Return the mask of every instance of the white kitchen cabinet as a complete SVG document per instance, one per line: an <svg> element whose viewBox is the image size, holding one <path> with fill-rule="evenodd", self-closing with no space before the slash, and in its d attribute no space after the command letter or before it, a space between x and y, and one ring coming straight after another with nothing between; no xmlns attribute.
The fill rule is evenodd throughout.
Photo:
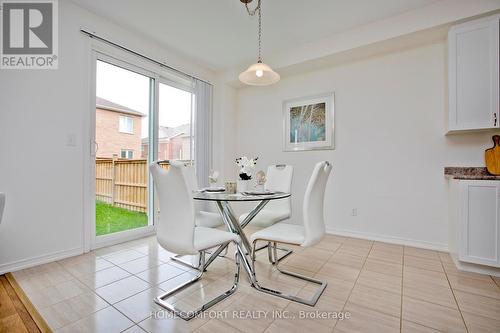
<svg viewBox="0 0 500 333"><path fill-rule="evenodd" d="M476 180L453 180L451 189L452 201L450 215L451 219L450 250L457 258L460 262L477 264L495 267L500 267L500 181Z"/></svg>
<svg viewBox="0 0 500 333"><path fill-rule="evenodd" d="M457 131L500 128L499 109L499 27L500 15L497 15L466 22L451 28L448 35L449 89L449 132Z"/></svg>

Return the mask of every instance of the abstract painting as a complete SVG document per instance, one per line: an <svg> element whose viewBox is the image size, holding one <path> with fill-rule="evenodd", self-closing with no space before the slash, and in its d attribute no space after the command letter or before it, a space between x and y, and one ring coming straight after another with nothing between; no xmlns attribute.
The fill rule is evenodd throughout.
<svg viewBox="0 0 500 333"><path fill-rule="evenodd" d="M326 103L319 103L293 107L290 110L290 141L295 143L304 142L325 141L326 129Z"/></svg>
<svg viewBox="0 0 500 333"><path fill-rule="evenodd" d="M293 100L284 101L284 151L324 149L333 149L333 93L323 95Z"/></svg>

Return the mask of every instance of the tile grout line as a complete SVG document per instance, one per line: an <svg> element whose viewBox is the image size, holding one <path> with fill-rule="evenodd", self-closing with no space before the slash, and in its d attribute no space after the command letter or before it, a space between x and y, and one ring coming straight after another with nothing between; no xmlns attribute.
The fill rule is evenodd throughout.
<svg viewBox="0 0 500 333"><path fill-rule="evenodd" d="M402 332L403 312L403 308L404 288L404 264L405 252L406 246L403 246L403 255L402 270L402 274L401 295L401 305L400 326L400 332ZM411 320L406 319L406 320L415 324L421 326L437 331L442 332L442 331L435 328L424 325L425 324L415 322ZM441 305L436 303L425 300L423 301L437 305ZM427 271L435 272L436 271L426 270L428 269L418 268ZM441 264L441 259L439 256L439 261ZM414 297L410 297L408 298L415 299Z"/></svg>
<svg viewBox="0 0 500 333"><path fill-rule="evenodd" d="M401 296L400 301L401 299L400 310L400 333L402 332L403 313L403 299L404 281L404 272L405 254L405 250L406 246L403 246L402 263L402 267L401 286Z"/></svg>
<svg viewBox="0 0 500 333"><path fill-rule="evenodd" d="M391 290L383 289L378 286L370 286L368 285L360 284L360 286L368 288L375 289L375 290L389 293L393 294L397 294L396 292ZM390 275L382 273L375 272L369 271L369 272L373 273L377 273L381 275L392 277L394 275ZM393 316L393 315L383 312L375 310L373 311L375 311ZM360 305L359 303L358 305Z"/></svg>
<svg viewBox="0 0 500 333"><path fill-rule="evenodd" d="M444 273L443 273L447 279L448 285L454 297L455 302L457 306L457 309L451 307L447 305L443 305L426 299L422 299L409 296L406 296L409 298L420 301L435 305L441 306L449 309L458 310L462 317L462 319L464 319L462 315L461 310L456 299L452 289L445 270L443 266ZM422 326L441 332L443 332L435 328L429 326L423 325L425 324L415 322L411 320L406 320L408 321L418 325ZM437 274L437 271L428 270L423 268L417 268L427 271L432 272L436 272ZM477 295L472 293L461 291L472 295ZM443 265L441 258L440 259L440 263ZM465 319L463 324L467 327L465 324ZM443 285L443 287L439 286L441 288L445 288ZM488 296L484 296L482 297L486 297ZM481 296L483 295L478 295Z"/></svg>
<svg viewBox="0 0 500 333"><path fill-rule="evenodd" d="M131 318L114 306L117 304L125 300L135 296L149 289L154 288L162 289L157 285L150 284L149 282L142 279L136 275L145 271L153 268L158 267L164 264L168 264L168 262L163 262L162 260L158 259L158 260L163 263L160 265L148 268L146 270L139 272L135 274L128 271L118 265L114 264L121 269L122 269L131 274L130 276L133 276L145 282L151 286L149 288L132 295L125 298L113 304L108 303L113 309L117 311L121 314L126 318L130 320L133 324L132 326L128 327L121 331L122 332L123 332L135 326L139 327L142 331L147 332L140 326L139 325L139 323L144 321L151 317L151 316L148 317L138 322L136 322ZM144 255L148 257L149 257L149 254ZM162 283L168 281L167 279L166 281L160 282ZM130 261L137 260L138 259L134 259ZM142 256L141 258L137 258L139 259L143 258Z"/></svg>
<svg viewBox="0 0 500 333"><path fill-rule="evenodd" d="M132 322L132 325L128 327L121 331L122 332L132 327L137 325L138 327L138 323L137 323L129 317L124 313L118 309L113 305L111 305L112 308L117 311L126 318Z"/></svg>
<svg viewBox="0 0 500 333"><path fill-rule="evenodd" d="M89 317L100 311L104 310L110 307L117 311L134 324L131 326L122 331L124 331L138 324L118 309L111 303L104 298L97 294L96 289L93 289L86 285L74 275L68 271L69 274L73 276L94 294L104 301L108 306L102 309L93 312L75 321L69 323L58 328L58 330L71 325L79 321ZM100 288L122 280L135 275L127 271L131 275L99 287ZM108 268L117 267L123 269L119 266L107 260L106 261L110 262L113 266ZM130 296L124 299L124 300L134 296L138 294L138 293ZM63 269L67 271L67 269L62 265L61 265ZM97 256L98 258L106 260L104 258ZM105 269L94 272L95 273L105 270ZM116 304L123 300L115 303ZM79 296L74 296L77 297Z"/></svg>
<svg viewBox="0 0 500 333"><path fill-rule="evenodd" d="M343 307L340 312L344 312L346 306L351 296L354 289L355 288L360 275L365 265L370 253L371 253L372 249L373 249L374 241L372 241L372 243L370 247L370 249L365 259L364 259L362 267L361 267L357 276L354 282L354 284L351 290L350 291L348 296L345 302ZM332 332L333 332L338 324L339 321L337 320L332 330Z"/></svg>
<svg viewBox="0 0 500 333"><path fill-rule="evenodd" d="M115 304L117 304L125 300L135 296L149 289L154 288L162 289L157 286L152 286L152 287L135 294L130 296L111 305L115 310L119 312L133 323L133 325L120 332L123 332L134 326L138 326L139 328L145 332L148 332L138 324L144 322L149 319L153 317L151 315L137 322L135 321L117 308L116 309ZM165 310L161 310L163 311L167 311L166 308ZM200 327L204 325L204 324L200 326Z"/></svg>
<svg viewBox="0 0 500 333"><path fill-rule="evenodd" d="M332 254L328 259L322 266L315 275L319 273L319 272L326 264L339 250L344 244L347 238L343 238L345 239L341 242L340 241L340 246L335 249ZM341 313L342 312L348 299L350 295L350 293L344 303L343 308L341 309ZM338 319L335 324L332 328L332 332L333 331L338 323ZM353 287L351 290L351 293L353 288L354 290L354 284ZM358 275L359 277L359 272ZM368 255L367 256L368 258ZM366 262L366 259L365 260Z"/></svg>
<svg viewBox="0 0 500 333"><path fill-rule="evenodd" d="M109 261L104 258L100 257L100 258L105 260L111 263L115 266L125 271L131 275L129 277L133 276L145 282L151 286L149 288L129 296L113 304L108 302L107 300L101 297L104 301L110 305L113 309L117 311L134 324L132 326L125 328L122 332L134 326L138 326L142 329L143 328L139 326L139 322L136 322L131 318L114 306L118 303L135 296L147 290L155 287L161 290L163 290L159 287L149 283L149 282L142 279L136 275L145 271L151 269L151 267L135 274L130 272L119 266L119 265ZM160 266L164 264L168 264L168 262L164 262L160 260L163 263L160 265L154 267ZM112 283L123 280L123 279L128 278L126 277L113 282ZM149 318L149 317L140 321L141 322ZM94 289L95 294L100 297L95 291ZM168 281L169 279L162 282L161 283ZM127 262L129 262L137 259L131 260ZM144 258L144 257L140 257L139 259ZM144 256L150 256L148 254ZM183 271L185 272L180 274L183 274L187 271ZM169 266L176 267L171 265ZM171 278L175 278L175 276ZM138 252L140 251L135 251ZM105 284L108 285L110 284Z"/></svg>
<svg viewBox="0 0 500 333"><path fill-rule="evenodd" d="M497 282L493 277L494 276L489 275L490 278L492 279L494 284L500 289L500 284L498 283Z"/></svg>
<svg viewBox="0 0 500 333"><path fill-rule="evenodd" d="M417 266L413 266L409 265L409 267L415 268L428 271L434 272L438 272L438 271L422 267ZM410 255L406 255L408 256L419 259L427 261L433 262L434 260L426 258ZM445 272L445 270L442 264L441 259L440 257L439 260L435 260L438 261L440 263L442 268L443 268L443 272Z"/></svg>
<svg viewBox="0 0 500 333"><path fill-rule="evenodd" d="M342 246L343 244L343 242L341 242L341 245L333 251L331 255L329 257L314 274L315 275L319 273L319 272L328 262L338 251Z"/></svg>
<svg viewBox="0 0 500 333"><path fill-rule="evenodd" d="M456 289L462 293L469 294L469 295L478 296L494 300L498 300L498 298L487 296L482 294L478 294L468 290L466 290ZM449 308L452 309L456 309L446 305L445 305L432 301L411 296L406 296L413 299L422 301L436 305ZM441 263L443 267L443 273L447 279L449 289L451 289L453 294L453 288L451 288L451 284L448 279L448 275L450 275L459 277L461 276L453 273L447 273L446 268L445 270L444 265L442 261ZM409 266L409 267L426 271L428 272L441 273L441 272L430 270L424 268ZM476 280L478 280L472 277L464 277L468 279ZM436 287L441 288L447 288L439 285L435 285ZM477 273L478 274L486 275L487 274Z"/></svg>
<svg viewBox="0 0 500 333"><path fill-rule="evenodd" d="M414 321L406 319L405 321L413 323L413 324L427 328L433 331L444 333L448 333L448 332L437 329L433 327L431 327L421 323L418 323Z"/></svg>
<svg viewBox="0 0 500 333"><path fill-rule="evenodd" d="M144 290L137 293L117 302L113 304L108 301L99 295L95 290L99 288L93 289L91 288L81 281L77 276L73 274L68 270L62 264L58 263L60 266L78 281L84 285L88 290L97 296L105 302L108 306L102 309L93 312L75 321L69 323L58 328L58 330L71 325L81 320L91 316L98 312L106 309L110 307L117 311L134 324L124 330L139 324L133 320L114 306L116 304L124 300L134 296L144 291ZM133 276L149 284L149 282L143 280L138 277L134 274L127 271L118 265L100 256L96 256L96 258L102 259L108 262L113 265L113 266L91 273L92 274L111 268L116 267L121 269L125 271L130 274L129 276L122 278L99 287L100 288ZM55 304L63 303L65 300L62 301ZM132 261L136 259L130 260ZM158 287L160 290L162 289Z"/></svg>
<svg viewBox="0 0 500 333"><path fill-rule="evenodd" d="M64 270L65 270L78 281L84 285L90 292L94 294L101 299L108 305L104 308L93 312L76 320L61 326L56 330L60 330L75 323L96 313L107 308L112 307L112 304L111 304L106 300L96 293L94 289L91 288L86 285L73 274L69 271L63 265L59 263ZM63 302L67 300L63 300L63 301L57 303L50 306L51 307L55 305ZM78 297L80 295L78 295L74 297ZM111 263L111 264L115 265L112 263Z"/></svg>
<svg viewBox="0 0 500 333"><path fill-rule="evenodd" d="M344 243L347 238L345 238L340 242L340 246L339 246L336 248L325 262L317 271L313 276L315 277L319 272L328 262L339 250L344 244ZM332 326L332 331L333 331L338 322L338 319L337 321L333 327ZM307 284L301 289L302 291L307 285ZM345 307L345 302L344 305ZM321 249L320 247L319 249ZM326 292L326 289L325 290ZM267 328L266 329L267 331Z"/></svg>
<svg viewBox="0 0 500 333"><path fill-rule="evenodd" d="M321 266L314 274L313 272L313 277L319 272L328 261L338 250L342 246L343 242L343 241L339 244L341 244L338 248L334 250L327 260ZM276 320L276 319L272 321L271 322L262 332L264 332L269 329ZM282 309L286 309L292 302L290 302ZM307 282L306 285L299 290L298 293L304 289L307 285ZM325 251L327 251L327 250L319 248L317 248L317 249ZM313 246L312 248L314 248ZM344 240L345 242L345 239Z"/></svg>
<svg viewBox="0 0 500 333"><path fill-rule="evenodd" d="M448 275L444 267L444 265L441 257L439 257L441 265L445 274L447 280L454 299L463 322L467 333L469 332L469 329L465 321L462 311L458 302L454 291L449 280Z"/></svg>
<svg viewBox="0 0 500 333"><path fill-rule="evenodd" d="M73 324L81 320L91 316L100 311L111 307L118 311L112 304L102 297L96 293L96 290L90 287L81 281L80 278L67 269L64 264L59 261L53 261L60 269L68 274L71 278L62 282L76 281L82 285L85 289L84 293L88 292L98 297L104 301L107 305L106 307L93 312L76 320L61 326L56 330L59 330L63 328ZM93 274L110 268L117 267L123 269L114 263L109 261L102 257L98 255L93 254L95 258L103 260L111 264L112 266L94 272L90 274ZM42 308L49 308L67 301L74 298L81 296L83 293L72 297L67 298L55 303ZM135 322L126 316L125 317L132 321L135 326ZM115 282L125 279L124 278L114 281ZM37 309L42 309L39 307L34 307ZM133 274L129 275L133 277ZM92 253L93 251L88 252ZM105 285L113 283L113 282L110 283ZM128 327L127 329L133 326Z"/></svg>
<svg viewBox="0 0 500 333"><path fill-rule="evenodd" d="M113 281L105 284L94 289L86 285L83 281L76 277L77 280L91 290L95 293L100 297L102 298L101 296L97 294L96 290L110 285L116 282L118 282L125 279L130 277L134 275L128 275L130 276L126 276ZM116 266L117 267L121 269L120 267Z"/></svg>

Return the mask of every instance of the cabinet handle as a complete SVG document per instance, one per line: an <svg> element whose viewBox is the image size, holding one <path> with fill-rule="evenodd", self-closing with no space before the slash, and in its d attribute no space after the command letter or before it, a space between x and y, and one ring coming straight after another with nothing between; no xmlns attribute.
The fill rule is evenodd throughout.
<svg viewBox="0 0 500 333"><path fill-rule="evenodd" d="M494 127L498 126L497 125L497 114L495 111L494 116Z"/></svg>

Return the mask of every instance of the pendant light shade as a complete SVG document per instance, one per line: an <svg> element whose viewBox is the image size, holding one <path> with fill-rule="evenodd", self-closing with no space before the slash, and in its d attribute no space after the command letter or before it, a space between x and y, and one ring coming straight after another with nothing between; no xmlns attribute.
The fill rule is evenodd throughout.
<svg viewBox="0 0 500 333"><path fill-rule="evenodd" d="M269 66L261 62L259 62L250 66L246 71L242 72L239 76L239 80L244 83L248 85L258 86L262 86L274 84L280 80L280 75L272 70Z"/></svg>
<svg viewBox="0 0 500 333"><path fill-rule="evenodd" d="M261 48L262 40L262 12L261 1L263 0L258 0L256 8L252 10L249 9L248 4L252 2L252 0L239 0L246 5L245 6L249 15L253 16L258 13L259 24L258 29L258 62L252 65L246 70L239 75L239 80L243 83L248 85L257 86L264 86L274 84L280 80L280 75L272 70L271 67L262 62Z"/></svg>

